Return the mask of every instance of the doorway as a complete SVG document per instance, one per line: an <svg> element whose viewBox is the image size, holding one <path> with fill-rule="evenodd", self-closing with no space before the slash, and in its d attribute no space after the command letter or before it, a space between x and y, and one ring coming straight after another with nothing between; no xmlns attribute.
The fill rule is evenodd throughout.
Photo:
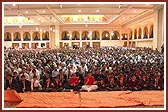
<svg viewBox="0 0 168 112"><path fill-rule="evenodd" d="M19 43L12 43L12 47L14 48L18 48L19 47Z"/></svg>
<svg viewBox="0 0 168 112"><path fill-rule="evenodd" d="M90 47L90 42L82 42L82 46L83 48L87 48Z"/></svg>
<svg viewBox="0 0 168 112"><path fill-rule="evenodd" d="M38 47L38 43L32 43L31 46L34 50L35 49Z"/></svg>
<svg viewBox="0 0 168 112"><path fill-rule="evenodd" d="M24 49L25 48L29 48L29 43L22 43L22 48Z"/></svg>
<svg viewBox="0 0 168 112"><path fill-rule="evenodd" d="M100 42L93 42L93 48L100 48Z"/></svg>

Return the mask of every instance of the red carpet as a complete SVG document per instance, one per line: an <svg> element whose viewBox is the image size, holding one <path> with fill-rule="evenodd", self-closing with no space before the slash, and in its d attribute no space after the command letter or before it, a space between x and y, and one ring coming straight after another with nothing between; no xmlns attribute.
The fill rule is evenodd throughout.
<svg viewBox="0 0 168 112"><path fill-rule="evenodd" d="M24 100L18 105L17 104L17 108L86 108L106 108L125 107L144 106L164 106L164 91L137 91L133 92L129 91L121 91L101 92L81 92L80 95L73 92L47 92L49 93L43 92L33 92L10 94L11 91L12 93L15 91L13 91L9 90L5 91L5 101L9 100L12 96L13 97L12 101L15 97L17 101L18 99L19 98L14 95L19 96L20 100Z"/></svg>

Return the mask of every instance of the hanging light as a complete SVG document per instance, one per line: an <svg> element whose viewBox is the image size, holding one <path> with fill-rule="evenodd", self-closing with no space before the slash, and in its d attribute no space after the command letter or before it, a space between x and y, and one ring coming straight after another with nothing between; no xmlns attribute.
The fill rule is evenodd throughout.
<svg viewBox="0 0 168 112"><path fill-rule="evenodd" d="M107 32L105 36L108 37L108 33Z"/></svg>
<svg viewBox="0 0 168 112"><path fill-rule="evenodd" d="M112 37L114 34L113 30L111 33Z"/></svg>

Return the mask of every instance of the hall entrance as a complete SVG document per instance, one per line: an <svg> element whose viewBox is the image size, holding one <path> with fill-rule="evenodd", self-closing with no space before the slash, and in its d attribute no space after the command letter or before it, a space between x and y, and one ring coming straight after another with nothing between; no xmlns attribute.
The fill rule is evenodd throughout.
<svg viewBox="0 0 168 112"><path fill-rule="evenodd" d="M100 42L93 42L93 48L100 48Z"/></svg>
<svg viewBox="0 0 168 112"><path fill-rule="evenodd" d="M46 48L50 48L49 43L48 41L46 44Z"/></svg>
<svg viewBox="0 0 168 112"><path fill-rule="evenodd" d="M80 42L72 42L72 48L74 49L78 49L80 46Z"/></svg>
<svg viewBox="0 0 168 112"><path fill-rule="evenodd" d="M124 43L123 47L127 47L127 41L124 41Z"/></svg>
<svg viewBox="0 0 168 112"><path fill-rule="evenodd" d="M82 42L82 46L83 48L90 47L90 42Z"/></svg>
<svg viewBox="0 0 168 112"><path fill-rule="evenodd" d="M35 49L38 47L38 43L32 43L31 46L34 50Z"/></svg>
<svg viewBox="0 0 168 112"><path fill-rule="evenodd" d="M63 48L63 42L59 42L59 48Z"/></svg>
<svg viewBox="0 0 168 112"><path fill-rule="evenodd" d="M22 43L22 48L29 48L29 43Z"/></svg>
<svg viewBox="0 0 168 112"><path fill-rule="evenodd" d="M19 47L19 43L12 43L12 47L14 48L18 48Z"/></svg>

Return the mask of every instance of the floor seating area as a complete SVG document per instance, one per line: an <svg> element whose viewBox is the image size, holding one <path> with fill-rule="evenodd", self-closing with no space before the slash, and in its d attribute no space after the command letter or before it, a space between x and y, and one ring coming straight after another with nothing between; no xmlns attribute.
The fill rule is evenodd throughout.
<svg viewBox="0 0 168 112"><path fill-rule="evenodd" d="M17 93L16 91L10 90L5 90L4 93L5 108L11 108L7 106L11 106L8 104L13 104L17 108L113 108L140 107L163 107L164 105L164 91L133 91L135 92L129 91L116 91L106 92L108 91L100 92L51 92L35 92ZM14 108L13 105L12 108Z"/></svg>

